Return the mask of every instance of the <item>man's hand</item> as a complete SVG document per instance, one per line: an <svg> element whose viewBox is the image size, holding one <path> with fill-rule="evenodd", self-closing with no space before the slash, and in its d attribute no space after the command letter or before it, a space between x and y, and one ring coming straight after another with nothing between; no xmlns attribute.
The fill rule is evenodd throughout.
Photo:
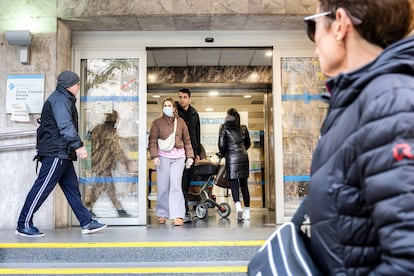
<svg viewBox="0 0 414 276"><path fill-rule="evenodd" d="M86 148L82 146L81 148L76 149L76 151L75 151L77 156L79 159L83 159L87 158L88 154Z"/></svg>
<svg viewBox="0 0 414 276"><path fill-rule="evenodd" d="M188 158L185 164L185 168L188 169L189 169L194 162L195 161L191 158Z"/></svg>

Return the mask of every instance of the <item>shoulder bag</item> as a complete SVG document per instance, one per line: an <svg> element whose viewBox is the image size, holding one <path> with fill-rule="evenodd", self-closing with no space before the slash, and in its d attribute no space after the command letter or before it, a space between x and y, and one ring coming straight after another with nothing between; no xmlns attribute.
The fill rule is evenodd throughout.
<svg viewBox="0 0 414 276"><path fill-rule="evenodd" d="M172 133L165 139L158 139L158 148L163 151L170 151L174 148L175 144L175 136L177 125L177 118L175 118L174 121L174 128L173 133Z"/></svg>
<svg viewBox="0 0 414 276"><path fill-rule="evenodd" d="M321 274L317 267L314 263L307 249L306 245L308 237L300 228L304 221L306 213L304 204L307 200L307 197L305 197L291 221L283 224L275 230L275 231L271 236L253 257L248 264L248 276L271 275L290 275L294 276L299 275L303 275L312 276Z"/></svg>

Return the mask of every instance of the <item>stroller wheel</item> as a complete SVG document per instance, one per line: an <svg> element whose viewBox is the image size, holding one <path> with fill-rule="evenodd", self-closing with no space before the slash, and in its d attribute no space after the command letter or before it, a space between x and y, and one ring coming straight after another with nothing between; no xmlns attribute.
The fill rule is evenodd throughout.
<svg viewBox="0 0 414 276"><path fill-rule="evenodd" d="M206 204L205 203L201 203L197 205L195 210L196 216L201 219L202 219L206 217L207 217L208 213L208 208Z"/></svg>
<svg viewBox="0 0 414 276"><path fill-rule="evenodd" d="M229 216L231 212L231 208L229 204L224 202L222 204L221 202L218 208L218 214L223 218L225 218Z"/></svg>

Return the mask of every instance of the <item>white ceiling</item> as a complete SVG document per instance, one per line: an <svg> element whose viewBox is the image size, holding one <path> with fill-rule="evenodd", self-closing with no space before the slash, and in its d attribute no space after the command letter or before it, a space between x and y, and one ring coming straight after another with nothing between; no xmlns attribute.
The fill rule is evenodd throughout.
<svg viewBox="0 0 414 276"><path fill-rule="evenodd" d="M271 66L272 62L271 56L266 56L265 54L273 49L269 48L165 48L167 49L158 48L156 49L147 49L147 63L149 67L168 67L207 66Z"/></svg>

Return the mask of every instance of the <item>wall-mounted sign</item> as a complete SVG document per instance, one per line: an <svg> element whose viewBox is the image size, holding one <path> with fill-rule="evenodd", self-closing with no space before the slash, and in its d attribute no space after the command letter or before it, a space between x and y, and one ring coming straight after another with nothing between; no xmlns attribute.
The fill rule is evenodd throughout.
<svg viewBox="0 0 414 276"><path fill-rule="evenodd" d="M44 100L45 79L45 75L7 75L6 102L6 113L13 113L13 106L17 104L26 104L29 113L41 113L42 108Z"/></svg>

